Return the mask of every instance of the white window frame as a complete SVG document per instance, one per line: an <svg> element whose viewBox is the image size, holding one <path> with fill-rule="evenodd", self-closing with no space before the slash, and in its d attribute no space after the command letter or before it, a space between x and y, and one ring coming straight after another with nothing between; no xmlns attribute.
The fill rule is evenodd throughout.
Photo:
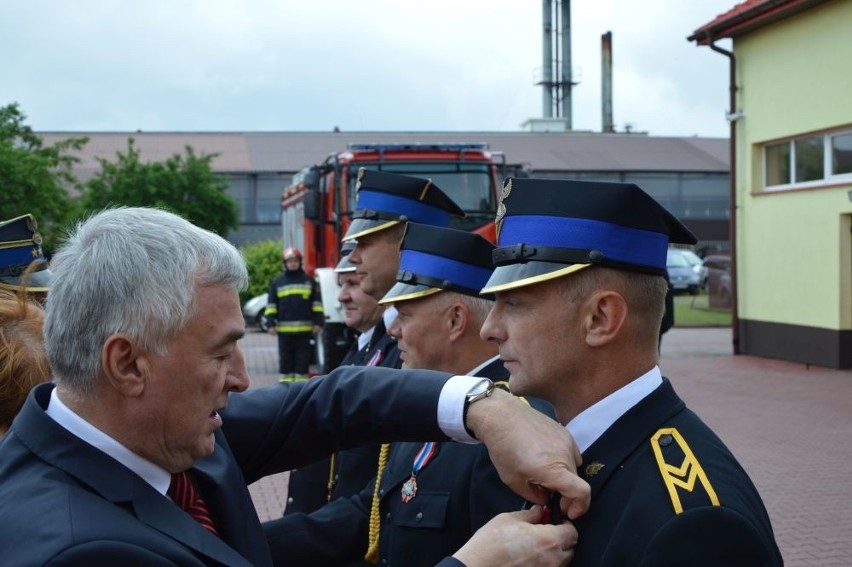
<svg viewBox="0 0 852 567"><path fill-rule="evenodd" d="M832 172L832 139L837 136L852 135L852 130L840 130L828 132L798 136L763 144L761 148L762 179L764 191L781 191L795 189L803 189L822 186L839 182L852 182L852 173L846 173L836 174ZM791 182L773 185L767 184L768 174L766 149L770 146L776 146L785 142L789 147L789 171L790 179L796 179L796 141L821 136L823 143L823 177L820 179L802 182Z"/></svg>

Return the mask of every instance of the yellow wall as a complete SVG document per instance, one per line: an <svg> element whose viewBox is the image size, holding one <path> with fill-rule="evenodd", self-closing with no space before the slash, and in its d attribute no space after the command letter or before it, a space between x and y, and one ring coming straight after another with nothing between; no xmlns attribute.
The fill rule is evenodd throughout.
<svg viewBox="0 0 852 567"><path fill-rule="evenodd" d="M734 50L737 60L738 106L746 116L737 122L737 249L739 318L833 329L852 329L852 302L850 288L852 265L848 228L852 205L847 194L852 184L827 186L810 190L756 194L763 192L760 143L834 128L852 129L852 4L852 0L833 0L735 40Z"/></svg>

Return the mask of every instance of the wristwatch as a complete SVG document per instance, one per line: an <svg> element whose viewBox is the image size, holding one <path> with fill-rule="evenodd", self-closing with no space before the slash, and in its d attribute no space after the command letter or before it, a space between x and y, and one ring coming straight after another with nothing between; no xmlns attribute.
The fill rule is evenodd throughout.
<svg viewBox="0 0 852 567"><path fill-rule="evenodd" d="M474 403L491 395L496 385L489 379L483 377L480 381L473 385L466 395L463 411L463 421L465 429L471 437L477 438L476 437L467 424L467 418L469 407Z"/></svg>

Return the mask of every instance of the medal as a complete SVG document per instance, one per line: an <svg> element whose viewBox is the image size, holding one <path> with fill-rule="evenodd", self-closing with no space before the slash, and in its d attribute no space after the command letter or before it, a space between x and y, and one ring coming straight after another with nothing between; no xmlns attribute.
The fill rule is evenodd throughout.
<svg viewBox="0 0 852 567"><path fill-rule="evenodd" d="M401 491L401 498L403 503L408 503L416 494L417 488L416 477L413 473L412 475L403 485Z"/></svg>
<svg viewBox="0 0 852 567"><path fill-rule="evenodd" d="M403 503L409 503L415 496L418 488L416 478L417 475L436 454L438 449L439 443L427 442L421 448L415 457L413 463L411 476L403 485L401 489L401 498Z"/></svg>

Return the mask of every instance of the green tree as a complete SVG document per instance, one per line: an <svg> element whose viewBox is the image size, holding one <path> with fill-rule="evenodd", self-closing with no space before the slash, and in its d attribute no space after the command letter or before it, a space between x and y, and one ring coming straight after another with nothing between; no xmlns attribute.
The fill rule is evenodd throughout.
<svg viewBox="0 0 852 567"><path fill-rule="evenodd" d="M39 226L47 251L52 249L65 226L78 215L76 204L68 192L79 190L79 184L72 174L72 166L80 160L67 152L80 149L88 142L88 138L70 138L49 146L25 124L26 116L21 112L16 102L0 108L0 220L7 220L28 213L33 214Z"/></svg>
<svg viewBox="0 0 852 567"><path fill-rule="evenodd" d="M249 277L249 288L241 294L241 302L266 292L272 279L280 274L282 270L281 254L282 250L282 240L265 240L246 245L240 248L247 265Z"/></svg>
<svg viewBox="0 0 852 567"><path fill-rule="evenodd" d="M128 140L127 153L117 152L117 159L114 163L102 158L98 158L102 171L86 183L83 191L82 204L87 210L99 210L108 206L146 206L159 207L178 214L197 225L225 237L230 230L239 227L239 206L227 192L228 184L226 179L212 172L211 163L216 154L197 156L191 146L186 146L185 155L175 154L164 162L143 162L131 136Z"/></svg>

